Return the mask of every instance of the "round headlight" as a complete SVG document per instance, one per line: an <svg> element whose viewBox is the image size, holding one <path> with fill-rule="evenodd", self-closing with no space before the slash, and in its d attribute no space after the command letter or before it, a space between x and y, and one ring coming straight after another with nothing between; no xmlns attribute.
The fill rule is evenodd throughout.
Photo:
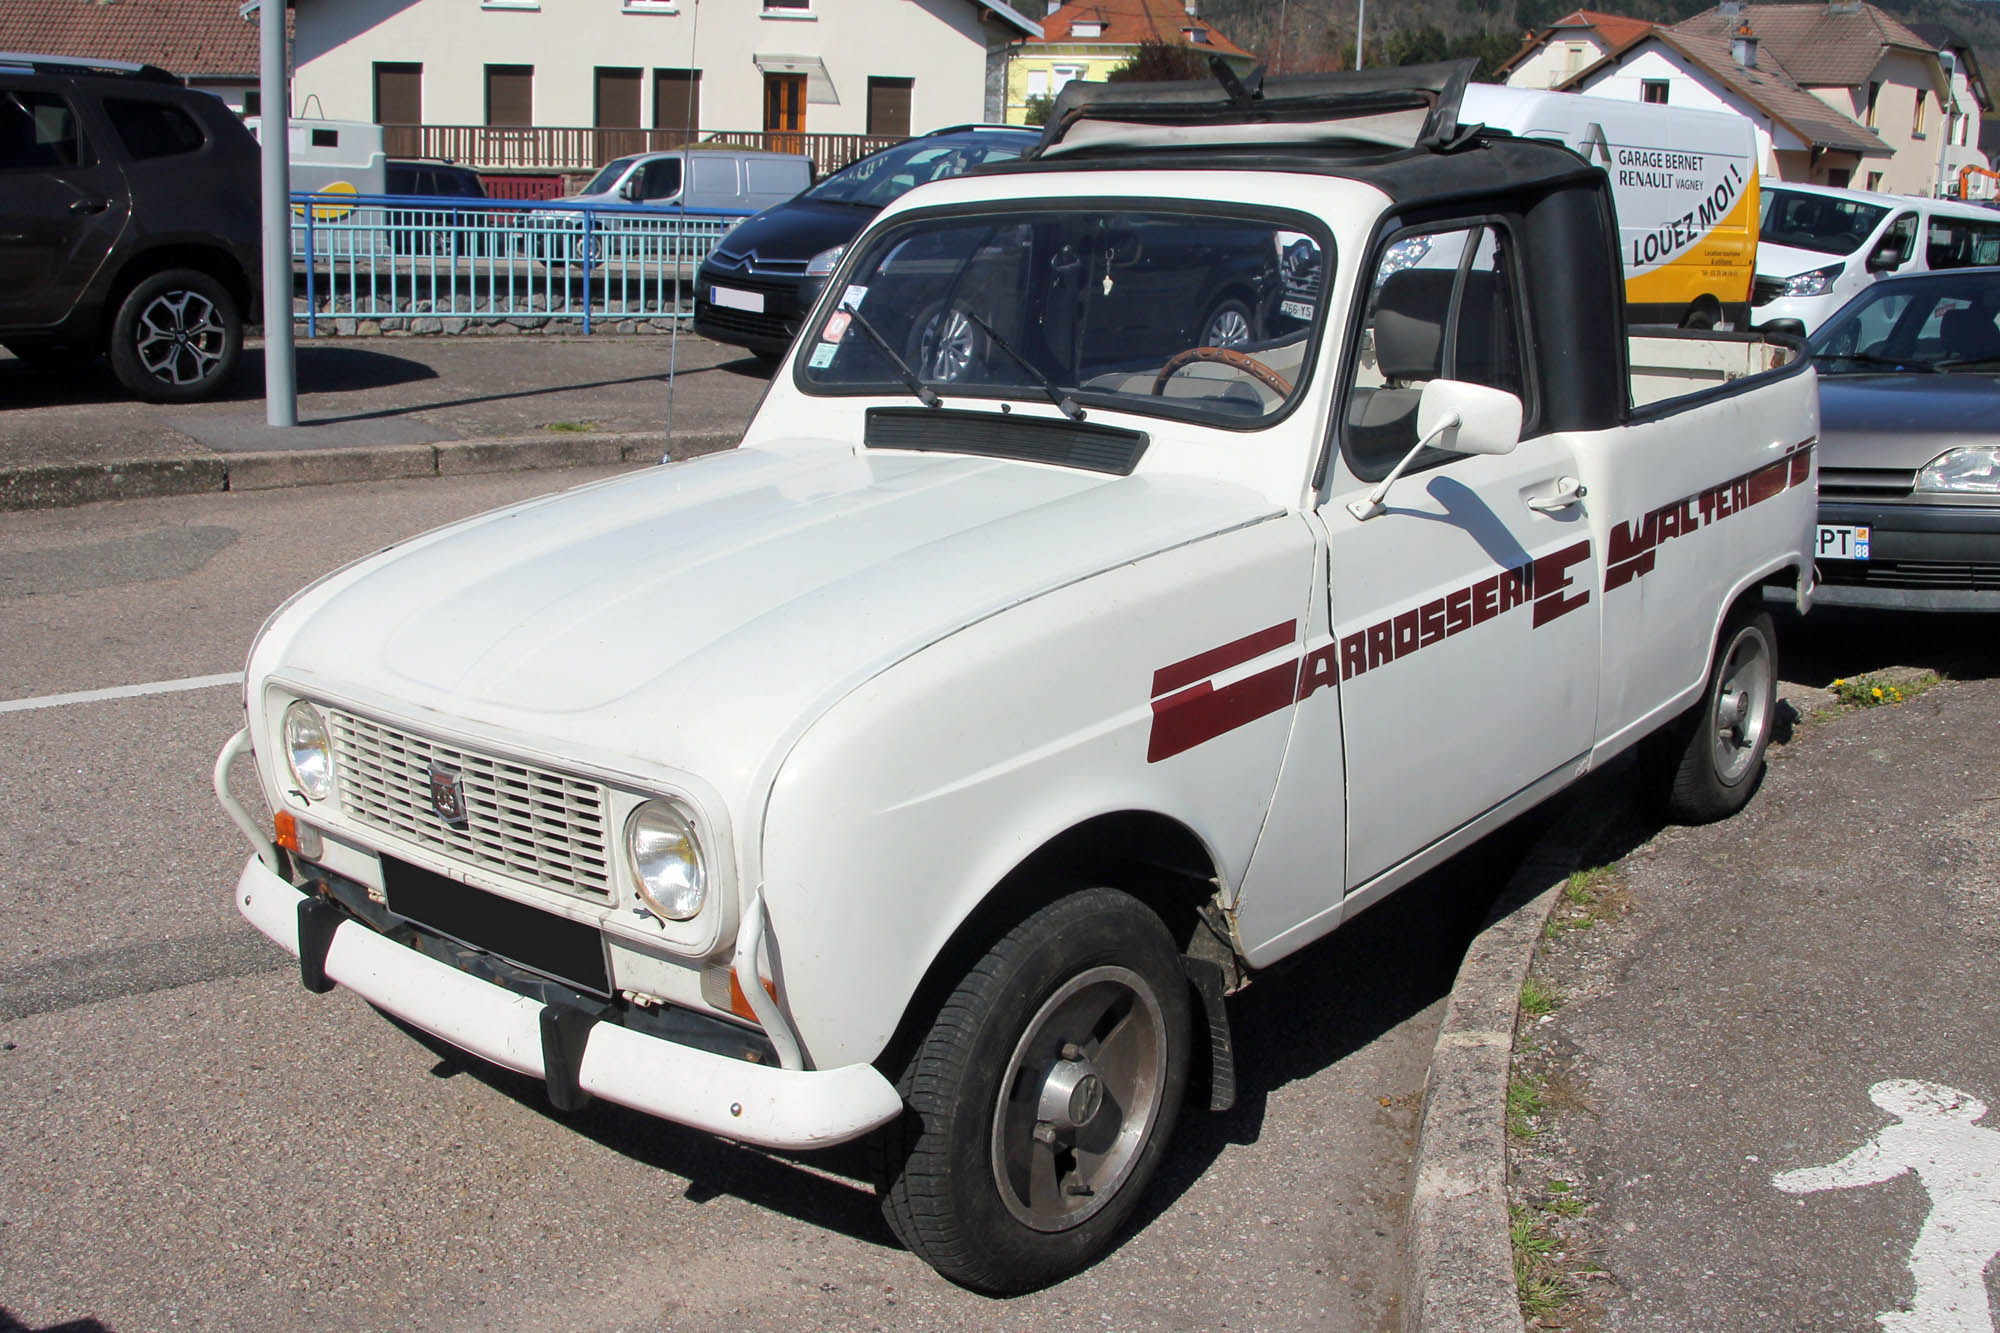
<svg viewBox="0 0 2000 1333"><path fill-rule="evenodd" d="M325 721L314 707L303 701L295 701L286 708L283 720L284 743L291 772L299 790L311 801L324 801L330 798L333 788L333 759Z"/></svg>
<svg viewBox="0 0 2000 1333"><path fill-rule="evenodd" d="M626 852L640 898L651 911L666 920L685 921L699 914L705 899L706 878L701 849L691 820L669 803L651 800L637 809L626 825Z"/></svg>

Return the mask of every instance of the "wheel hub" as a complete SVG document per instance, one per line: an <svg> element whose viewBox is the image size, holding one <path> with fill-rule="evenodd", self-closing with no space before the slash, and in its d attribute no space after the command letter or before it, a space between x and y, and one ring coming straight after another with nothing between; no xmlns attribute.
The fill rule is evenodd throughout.
<svg viewBox="0 0 2000 1333"><path fill-rule="evenodd" d="M1067 1052L1078 1048L1066 1047L1065 1057L1054 1064L1045 1079L1038 1107L1040 1123L1059 1131L1075 1131L1088 1125L1102 1109L1106 1094L1104 1077L1087 1058L1070 1057Z"/></svg>

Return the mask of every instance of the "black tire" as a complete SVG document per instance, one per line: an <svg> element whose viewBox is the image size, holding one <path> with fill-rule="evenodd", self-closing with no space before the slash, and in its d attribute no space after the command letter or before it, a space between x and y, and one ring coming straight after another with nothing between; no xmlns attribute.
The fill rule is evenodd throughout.
<svg viewBox="0 0 2000 1333"><path fill-rule="evenodd" d="M1185 1092L1190 1056L1190 993L1173 940L1158 917L1128 894L1098 887L1058 898L1011 929L958 981L897 1081L908 1110L876 1137L883 1211L896 1237L943 1275L974 1290L1003 1293L1035 1289L1078 1271L1104 1253L1136 1207L1167 1145Z"/></svg>
<svg viewBox="0 0 2000 1333"><path fill-rule="evenodd" d="M232 376L242 347L242 323L237 301L219 281L204 272L173 268L141 280L121 301L113 320L108 352L114 373L126 390L147 401L166 403L193 401L216 393Z"/></svg>
<svg viewBox="0 0 2000 1333"><path fill-rule="evenodd" d="M1711 331L1716 328L1720 320L1720 306L1710 298L1703 297L1694 302L1684 315L1680 325L1682 329L1692 331Z"/></svg>
<svg viewBox="0 0 2000 1333"><path fill-rule="evenodd" d="M1653 798L1671 818L1683 823L1707 823L1732 815L1747 805L1763 776L1766 752L1776 720L1777 645L1771 616L1760 608L1739 606L1730 613L1718 638L1711 670L1701 703L1648 741L1642 756Z"/></svg>
<svg viewBox="0 0 2000 1333"><path fill-rule="evenodd" d="M1241 299L1231 297L1223 300L1214 307L1203 321L1195 345L1200 346L1235 347L1254 341L1256 337L1255 322L1250 306Z"/></svg>

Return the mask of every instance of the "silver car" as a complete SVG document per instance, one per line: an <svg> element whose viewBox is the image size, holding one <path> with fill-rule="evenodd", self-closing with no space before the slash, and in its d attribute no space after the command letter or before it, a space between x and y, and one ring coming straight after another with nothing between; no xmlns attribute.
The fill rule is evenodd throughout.
<svg viewBox="0 0 2000 1333"><path fill-rule="evenodd" d="M1820 381L1823 424L1817 557L1820 603L1944 611L2000 609L2000 266L1887 278L1874 284L1843 307L1809 340Z"/></svg>

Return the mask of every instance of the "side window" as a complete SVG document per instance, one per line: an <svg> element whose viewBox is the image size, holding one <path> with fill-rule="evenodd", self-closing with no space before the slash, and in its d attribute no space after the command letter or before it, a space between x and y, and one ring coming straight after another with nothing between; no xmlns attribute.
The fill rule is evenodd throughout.
<svg viewBox="0 0 2000 1333"><path fill-rule="evenodd" d="M121 141L134 159L145 160L191 153L201 148L206 140L201 128L185 110L168 103L141 99L105 98L105 111Z"/></svg>
<svg viewBox="0 0 2000 1333"><path fill-rule="evenodd" d="M1914 251L1918 219L1916 214L1907 212L1895 218L1877 246L1877 250L1895 247L1897 255L1896 266L1899 267L1910 259Z"/></svg>
<svg viewBox="0 0 2000 1333"><path fill-rule="evenodd" d="M1977 219L1933 217L1927 231L1926 265L1933 270L2000 263L2000 221L1989 222Z"/></svg>
<svg viewBox="0 0 2000 1333"><path fill-rule="evenodd" d="M1370 289L1361 340L1348 393L1341 443L1350 468L1362 479L1378 480L1418 443L1417 410L1423 386L1432 379L1447 378L1499 388L1526 399L1517 301L1504 231L1490 224L1402 235L1383 249ZM1456 455L1440 452L1418 458L1412 469L1433 466Z"/></svg>
<svg viewBox="0 0 2000 1333"><path fill-rule="evenodd" d="M644 168L638 197L643 200L654 200L670 198L681 191L681 161L675 158L667 158L648 163Z"/></svg>
<svg viewBox="0 0 2000 1333"><path fill-rule="evenodd" d="M0 170L44 169L76 166L85 161L75 111L62 99L51 92L17 89L0 91Z"/></svg>

